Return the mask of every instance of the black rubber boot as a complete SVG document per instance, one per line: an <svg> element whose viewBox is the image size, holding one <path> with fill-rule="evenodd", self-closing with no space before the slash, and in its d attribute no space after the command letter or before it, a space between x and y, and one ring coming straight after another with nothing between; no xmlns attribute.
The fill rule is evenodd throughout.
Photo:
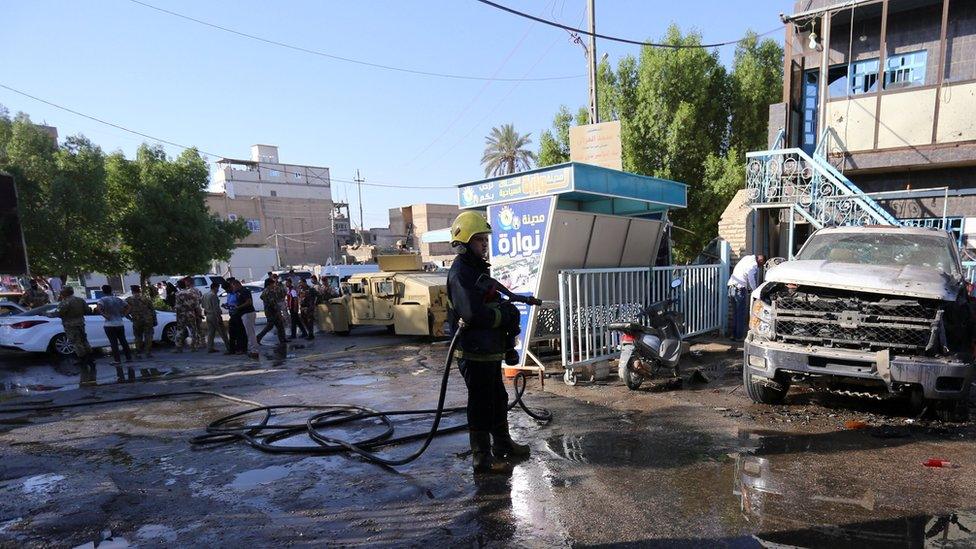
<svg viewBox="0 0 976 549"><path fill-rule="evenodd" d="M530 446L516 443L512 440L507 422L494 427L491 432L492 444L492 452L495 457L500 459L507 458L527 458L530 454Z"/></svg>
<svg viewBox="0 0 976 549"><path fill-rule="evenodd" d="M503 461L497 461L493 459L490 449L490 436L489 432L481 431L469 431L469 436L472 453L473 469L475 474L511 474L511 466L507 463Z"/></svg>
<svg viewBox="0 0 976 549"><path fill-rule="evenodd" d="M125 382L126 380L123 368L121 365L118 365L114 368L116 369L117 379L118 382L121 383Z"/></svg>

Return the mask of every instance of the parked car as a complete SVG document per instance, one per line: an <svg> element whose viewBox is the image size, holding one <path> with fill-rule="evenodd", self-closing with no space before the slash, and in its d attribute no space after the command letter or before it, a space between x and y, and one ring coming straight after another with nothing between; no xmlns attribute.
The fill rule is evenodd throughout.
<svg viewBox="0 0 976 549"><path fill-rule="evenodd" d="M58 306L52 303L18 314L0 318L0 347L16 349L31 352L49 352L62 356L70 356L74 354L74 347L67 338L60 319L46 316ZM109 343L104 331L104 317L94 311L97 300L86 300L89 310L85 318L86 333L91 347L108 347ZM173 344L176 340L177 326L175 313L162 311L157 311L157 325L154 331L154 340L162 343ZM131 320L124 318L125 338L132 343L134 337Z"/></svg>
<svg viewBox="0 0 976 549"><path fill-rule="evenodd" d="M225 282L225 278L219 275L206 274L204 275L189 275L195 287L203 293L209 291L210 286L214 281L220 284L222 289ZM185 276L172 276L167 280L175 285L180 280L186 277Z"/></svg>
<svg viewBox="0 0 976 549"><path fill-rule="evenodd" d="M16 302L8 300L0 300L0 317L4 317L9 315L18 314L25 312L28 309Z"/></svg>
<svg viewBox="0 0 976 549"><path fill-rule="evenodd" d="M821 229L812 235L795 258L767 271L765 282L752 293L750 328L744 346L743 382L751 399L765 404L781 402L791 384L800 383L830 391L878 398L907 396L919 410L930 403L945 419L963 412L976 371L976 301L969 295L954 237L936 229L887 227L837 227Z"/></svg>

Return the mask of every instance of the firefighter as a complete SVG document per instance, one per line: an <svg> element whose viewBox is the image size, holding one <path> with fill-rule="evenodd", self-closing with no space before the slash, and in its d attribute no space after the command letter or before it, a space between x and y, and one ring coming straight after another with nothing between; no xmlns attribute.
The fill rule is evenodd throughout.
<svg viewBox="0 0 976 549"><path fill-rule="evenodd" d="M468 391L467 414L474 473L507 473L512 469L505 459L529 456L529 446L515 443L510 437L507 413L508 396L503 381L501 363L509 346L509 339L505 333L518 328L519 320L518 310L509 303L502 303L496 291L479 283L479 277L489 274L487 259L490 226L481 214L467 210L456 217L451 227L452 245L458 253L448 274L448 292L452 330L456 332L462 323L464 327L459 336L455 357Z"/></svg>

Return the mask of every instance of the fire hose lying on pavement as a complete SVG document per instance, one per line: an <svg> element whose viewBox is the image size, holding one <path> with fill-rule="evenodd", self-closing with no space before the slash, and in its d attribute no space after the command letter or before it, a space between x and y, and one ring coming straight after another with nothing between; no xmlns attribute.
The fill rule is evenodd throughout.
<svg viewBox="0 0 976 549"><path fill-rule="evenodd" d="M454 335L449 346L440 388L437 407L432 409L380 411L362 406L345 404L323 405L308 405L292 404L268 405L213 391L178 391L66 404L12 407L0 407L0 414L52 411L117 403L169 399L194 396L210 396L252 407L220 418L207 425L205 433L190 439L190 444L205 445L244 442L254 448L267 453L326 455L350 452L358 455L368 462L385 466L405 465L419 458L428 448L435 436L467 430L467 422L442 428L439 423L444 416L464 412L466 407L445 408L447 385L461 328ZM328 430L358 422L377 420L384 426L383 432L360 440L350 441L328 434ZM526 387L526 375L521 371L513 380L515 396L506 409L511 410L517 406L536 421L549 422L552 418L552 413L544 409L532 410L522 401ZM391 418L397 416L414 416L435 414L430 431L394 437L396 426ZM380 448L423 439L421 447L409 455L396 459L383 457L377 453ZM293 412L306 411L313 413L302 423L272 423L276 412ZM297 445L284 444L285 440L307 435L315 444ZM246 420L252 417L257 417L253 423Z"/></svg>

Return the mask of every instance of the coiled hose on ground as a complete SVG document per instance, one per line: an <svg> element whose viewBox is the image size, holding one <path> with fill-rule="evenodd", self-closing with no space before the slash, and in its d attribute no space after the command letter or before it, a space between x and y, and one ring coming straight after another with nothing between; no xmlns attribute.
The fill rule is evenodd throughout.
<svg viewBox="0 0 976 549"><path fill-rule="evenodd" d="M466 430L467 422L440 429L442 416L466 411L466 407L444 408L448 381L460 330L453 337L449 346L440 388L437 407L432 409L380 411L363 406L347 404L321 405L268 405L213 391L185 391L157 393L96 401L51 405L12 407L0 407L0 414L51 411L116 403L166 399L194 396L211 396L252 407L220 418L207 425L206 433L190 438L191 444L204 445L227 443L242 441L261 451L271 453L326 455L351 452L374 464L389 466L405 465L415 460L423 454L436 436ZM349 441L327 434L325 430L354 422L377 420L384 426L383 432L361 440ZM415 416L434 413L433 424L428 432L395 437L395 425L391 418L395 416ZM506 409L511 410L517 405L532 418L546 423L552 419L552 413L544 409L532 410L522 401L526 387L526 376L521 371L513 380L515 396ZM424 441L420 448L405 457L394 459L381 456L375 452L381 448L422 439ZM276 412L293 412L303 410L313 412L303 423L271 423ZM297 445L283 443L288 439L306 435L315 444ZM261 418L249 424L245 419L257 415Z"/></svg>

